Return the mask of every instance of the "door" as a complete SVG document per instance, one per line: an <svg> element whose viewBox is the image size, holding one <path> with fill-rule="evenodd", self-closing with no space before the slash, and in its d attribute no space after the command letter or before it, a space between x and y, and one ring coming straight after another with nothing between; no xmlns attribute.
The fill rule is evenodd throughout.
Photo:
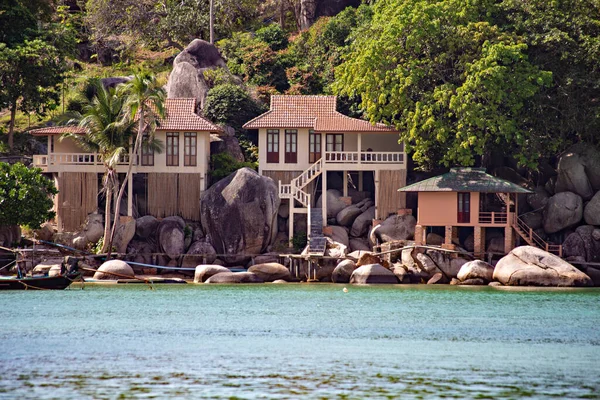
<svg viewBox="0 0 600 400"><path fill-rule="evenodd" d="M315 133L312 129L309 133L309 163L314 163L318 161L321 157L321 133Z"/></svg>
<svg viewBox="0 0 600 400"><path fill-rule="evenodd" d="M470 223L470 193L458 193L458 208L457 223Z"/></svg>
<svg viewBox="0 0 600 400"><path fill-rule="evenodd" d="M279 163L279 130L275 130L269 129L267 132L267 163Z"/></svg>
<svg viewBox="0 0 600 400"><path fill-rule="evenodd" d="M297 130L285 130L285 163L297 163Z"/></svg>

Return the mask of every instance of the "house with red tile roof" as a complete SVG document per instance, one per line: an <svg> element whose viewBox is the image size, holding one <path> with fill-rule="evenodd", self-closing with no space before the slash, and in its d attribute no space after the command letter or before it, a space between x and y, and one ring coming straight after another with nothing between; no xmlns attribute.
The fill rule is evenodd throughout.
<svg viewBox="0 0 600 400"><path fill-rule="evenodd" d="M361 196L371 197L375 205L375 220L383 219L405 207L405 196L394 189L406 185L406 156L403 143L399 143L397 130L382 124L373 124L367 121L349 117L337 111L336 96L273 95L271 99L270 110L245 124L243 128L258 130L259 154L259 173L272 178L279 183L280 197L289 204L289 237L294 236L294 214L307 214L308 238L317 234L333 215L328 215L327 202L317 207L317 199L329 189L338 189L347 203Z"/></svg>
<svg viewBox="0 0 600 400"><path fill-rule="evenodd" d="M129 216L151 215L158 217L177 215L189 220L199 220L199 198L202 191L206 189L210 154L210 142L217 139L222 129L195 113L196 98L177 98L165 100L166 117L160 121L154 136L163 144L164 150L160 154L143 148L133 166L133 174L126 193L127 206L122 206ZM68 138L59 140L64 133L86 134L85 129L75 126L55 126L31 130L31 135L47 137L47 153L33 156L33 165L40 168L54 180L59 192L55 199L58 231L75 231L84 221L88 214L97 211L102 177L104 169L99 155L85 151L75 141ZM122 179L127 171L129 156L125 156L116 169Z"/></svg>

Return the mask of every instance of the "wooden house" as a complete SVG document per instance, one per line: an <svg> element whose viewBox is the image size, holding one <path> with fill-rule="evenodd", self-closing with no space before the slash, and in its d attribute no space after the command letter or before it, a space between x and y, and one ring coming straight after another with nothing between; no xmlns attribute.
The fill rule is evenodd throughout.
<svg viewBox="0 0 600 400"><path fill-rule="evenodd" d="M134 164L126 195L127 200L126 215L133 216L151 215L158 217L177 215L190 220L199 220L199 195L207 186L211 140L219 140L217 135L223 130L195 113L196 103L195 98L177 98L165 100L166 117L160 121L154 136L163 144L164 150L160 153L142 150ZM33 156L33 165L40 168L54 180L59 192L55 199L55 207L57 214L57 226L60 231L74 231L84 222L87 215L98 209L98 196L104 169L100 155L87 152L80 148L76 141L67 138L61 141L60 136L67 132L85 135L85 130L76 126L56 126L30 130L31 135L47 137L47 153ZM130 155L126 155L116 169L122 179L127 171Z"/></svg>
<svg viewBox="0 0 600 400"><path fill-rule="evenodd" d="M448 173L400 188L399 192L418 192L417 224L415 231L415 242L419 245L426 244L426 234L429 227L445 227L444 244L449 245L458 242L459 229L472 230L474 237L474 254L481 256L485 253L486 229L497 228L504 230L504 252L507 253L515 247L515 233L522 237L528 244L537 246L547 251L561 255L562 250L560 245L549 244L536 234L518 215L519 194L528 194L532 191L508 181L487 174L483 168L452 168Z"/></svg>
<svg viewBox="0 0 600 400"><path fill-rule="evenodd" d="M406 156L403 143L399 143L397 130L387 126L349 117L336 111L336 96L302 96L274 95L271 99L270 110L245 124L244 128L258 130L259 154L259 173L272 178L279 183L279 193L282 200L287 201L290 209L289 230L290 239L294 233L294 213L307 214L308 236L318 234L327 223L327 205L324 201L321 208L315 207L317 198L331 188L338 189L348 199L349 178L360 192L368 190L376 206L375 219L382 219L405 207L405 196L394 189L406 183ZM342 186L334 187L327 182L335 173Z"/></svg>

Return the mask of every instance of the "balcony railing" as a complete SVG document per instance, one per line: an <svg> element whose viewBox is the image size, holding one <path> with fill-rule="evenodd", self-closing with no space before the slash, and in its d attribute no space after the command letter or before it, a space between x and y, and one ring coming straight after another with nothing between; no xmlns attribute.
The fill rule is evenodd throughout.
<svg viewBox="0 0 600 400"><path fill-rule="evenodd" d="M491 224L506 225L508 222L508 216L506 212L479 212L479 224Z"/></svg>
<svg viewBox="0 0 600 400"><path fill-rule="evenodd" d="M102 155L95 153L53 153L48 155L33 155L33 164L37 167L47 167L53 165L79 165L83 166L92 165L102 166ZM119 160L118 165L128 165L129 161L129 154L124 154Z"/></svg>
<svg viewBox="0 0 600 400"><path fill-rule="evenodd" d="M285 198L287 199L292 198L293 194L292 193L292 185L290 184L282 184L280 180L279 183L279 195L281 199Z"/></svg>
<svg viewBox="0 0 600 400"><path fill-rule="evenodd" d="M352 151L329 151L325 153L324 162L332 164L338 163L349 164L404 164L404 153L400 152L378 152L370 151L366 152Z"/></svg>

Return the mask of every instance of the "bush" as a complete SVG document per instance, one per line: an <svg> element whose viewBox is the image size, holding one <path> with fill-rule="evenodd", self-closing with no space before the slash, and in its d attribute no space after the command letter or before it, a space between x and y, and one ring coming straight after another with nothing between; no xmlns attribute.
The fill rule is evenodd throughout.
<svg viewBox="0 0 600 400"><path fill-rule="evenodd" d="M244 162L239 162L230 155L226 153L214 154L216 155L211 156L211 169L210 174L213 183L217 181L226 177L235 171L241 168L248 167L254 169L258 166L254 163Z"/></svg>
<svg viewBox="0 0 600 400"><path fill-rule="evenodd" d="M214 86L208 93L205 104L204 115L215 123L231 125L235 130L240 130L243 124L265 111L264 107L255 102L243 88L235 84L228 83Z"/></svg>
<svg viewBox="0 0 600 400"><path fill-rule="evenodd" d="M277 24L273 23L256 31L256 38L269 45L270 48L274 51L282 50L288 46L288 38L286 32Z"/></svg>
<svg viewBox="0 0 600 400"><path fill-rule="evenodd" d="M20 163L12 165L5 163L0 163L0 225L22 225L34 229L40 228L41 224L54 217L55 213L52 211L53 203L51 196L58 193L53 182L42 175L41 169L35 168L30 169Z"/></svg>

